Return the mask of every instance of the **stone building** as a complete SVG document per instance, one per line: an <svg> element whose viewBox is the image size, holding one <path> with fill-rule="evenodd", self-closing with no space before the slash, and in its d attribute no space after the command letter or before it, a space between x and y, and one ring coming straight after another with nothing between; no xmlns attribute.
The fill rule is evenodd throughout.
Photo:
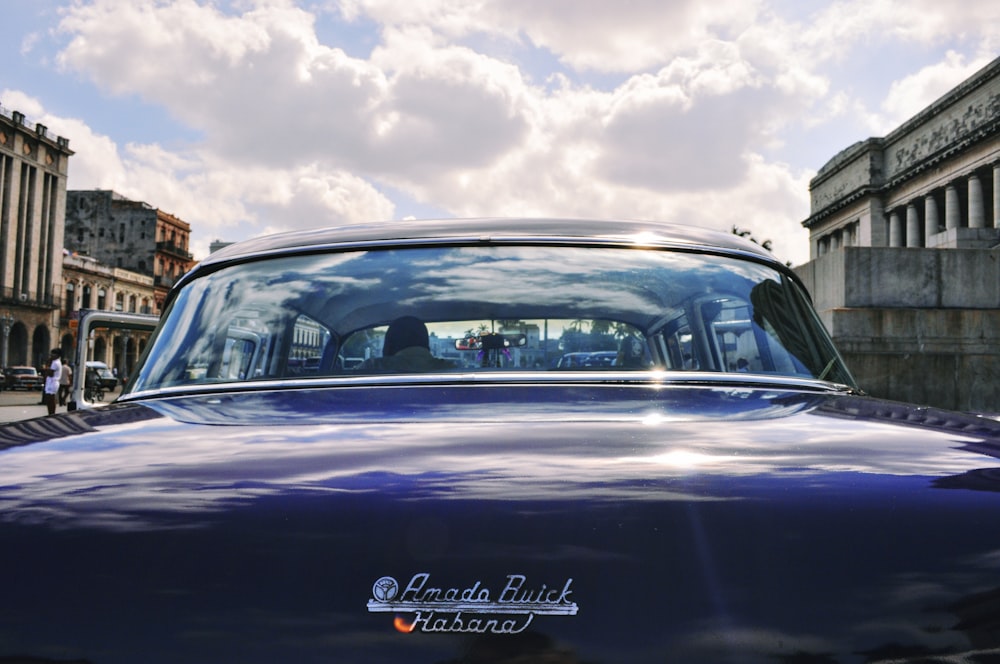
<svg viewBox="0 0 1000 664"><path fill-rule="evenodd" d="M108 265L153 277L155 293L154 311L159 312L167 292L177 279L194 265L193 257L189 251L190 225L175 216L144 203L127 199L113 191L105 190L80 191L69 190L66 201L66 248L77 254L91 256Z"/></svg>
<svg viewBox="0 0 1000 664"><path fill-rule="evenodd" d="M63 262L64 296L60 327L61 335L60 345L66 357L75 357L76 323L82 309L150 314L160 314L155 305L154 279L150 276L104 264L91 256L67 255ZM88 351L86 359L104 362L121 376L129 376L136 361L148 341L149 333L126 330L111 330L104 328L94 334L88 341Z"/></svg>
<svg viewBox="0 0 1000 664"><path fill-rule="evenodd" d="M810 232L811 261L796 270L807 284L824 321L862 387L874 395L955 409L1000 412L1000 62L999 58L886 136L856 143L831 159L810 183L811 215L802 223Z"/></svg>
<svg viewBox="0 0 1000 664"><path fill-rule="evenodd" d="M0 108L0 332L0 360L4 366L17 365L41 366L58 338L62 275L64 219L68 162L73 153L69 148L69 140L61 136L50 136L47 127L39 123L29 126L23 113Z"/></svg>

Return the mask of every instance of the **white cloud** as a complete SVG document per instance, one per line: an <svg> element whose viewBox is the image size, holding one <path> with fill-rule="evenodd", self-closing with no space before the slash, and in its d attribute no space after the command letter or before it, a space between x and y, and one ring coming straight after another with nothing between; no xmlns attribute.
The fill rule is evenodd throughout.
<svg viewBox="0 0 1000 664"><path fill-rule="evenodd" d="M480 32L508 38L523 37L538 47L548 50L573 69L612 72L633 72L657 67L674 56L696 48L705 39L731 38L752 24L762 5L758 0L720 0L710 3L694 0L677 0L667 3L657 0L631 0L625 4L600 0L551 0L540 3L533 0L480 0L476 2L457 3L449 0L428 0L421 2L406 0L349 0L340 3L346 17L355 18L363 14L388 26L433 25L438 33L451 37L462 37Z"/></svg>
<svg viewBox="0 0 1000 664"><path fill-rule="evenodd" d="M67 118L56 116L46 111L41 101L20 91L12 90L2 90L0 97L6 107L22 111L32 122L39 122L47 126L52 134L70 139L69 147L75 154L70 158L68 169L70 181L78 188L83 189L110 187L113 182L123 183L126 179L126 170L120 156L117 144L111 137L95 133L84 120L77 118Z"/></svg>
<svg viewBox="0 0 1000 664"><path fill-rule="evenodd" d="M199 257L207 255L208 243L214 239L227 239L324 226L394 218L394 204L368 182L345 171L331 171L315 164L306 163L291 169L241 166L228 162L216 162L211 158L191 162L176 159L157 146L131 146L127 165L130 184L116 189L127 196L146 201L187 221L198 229L192 251Z"/></svg>
<svg viewBox="0 0 1000 664"><path fill-rule="evenodd" d="M368 167L387 173L419 178L433 169L447 171L487 165L521 142L527 130L528 119L524 117L525 97L531 94L516 68L462 47L435 44L431 35L424 30L388 31L384 45L372 54L372 63L386 73L388 81L384 97L374 110L375 137L370 145L372 163Z"/></svg>
<svg viewBox="0 0 1000 664"><path fill-rule="evenodd" d="M39 33L29 33L22 39L20 51L21 55L27 55L31 53L39 41L40 37Z"/></svg>
<svg viewBox="0 0 1000 664"><path fill-rule="evenodd" d="M71 137L70 147L75 153L69 161L69 189L111 189L131 199L146 202L193 224L193 250L196 257L207 256L209 241L218 238L243 237L303 228L394 218L395 205L370 182L344 171L333 171L313 163L303 163L291 169L272 167L250 167L194 151L183 153L166 149L158 144L127 144L121 152L112 138L94 132L82 120L60 117L46 112L40 101L17 91L5 90L0 93L8 106L49 127L53 134Z"/></svg>
<svg viewBox="0 0 1000 664"><path fill-rule="evenodd" d="M819 9L804 28L797 41L818 60L840 60L882 47L894 45L940 45L949 41L970 44L981 39L995 39L995 27L1000 21L1000 4L986 2L963 5L960 12L952 5L934 0L842 0L826 4Z"/></svg>
<svg viewBox="0 0 1000 664"><path fill-rule="evenodd" d="M893 83L881 105L884 116L882 120L883 132L887 133L934 102L989 62L981 58L968 62L963 55L950 51L943 61L922 69Z"/></svg>
<svg viewBox="0 0 1000 664"><path fill-rule="evenodd" d="M65 7L59 27L61 67L111 95L141 99L190 128L191 145L167 136L124 146L89 129L83 120L51 118L72 141L71 188L109 187L178 215L193 225L196 250L209 240L406 214L382 190L400 191L418 204L460 216L508 214L598 217L658 218L727 230L735 224L774 241L778 257L798 263L807 258L806 232L798 225L808 214L808 174L822 164L794 163L790 129L805 135L837 118L867 129L900 122L987 60L998 10L977 5L962 13L925 1L854 0L796 7L794 16L765 1L632 0L625 5L595 0L481 0L459 3L448 0L329 0L320 19L378 26L377 42L363 57L340 43L322 43L314 5L281 0L211 3L192 0L79 0ZM834 80L839 64L863 57L872 44L938 44L948 36L974 44L914 73L904 68L881 105ZM39 54L45 43L31 40L32 54ZM866 136L850 136L838 149Z"/></svg>

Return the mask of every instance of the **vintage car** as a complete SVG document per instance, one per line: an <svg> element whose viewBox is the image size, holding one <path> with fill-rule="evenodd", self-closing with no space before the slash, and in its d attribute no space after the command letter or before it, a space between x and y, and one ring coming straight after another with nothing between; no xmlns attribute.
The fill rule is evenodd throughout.
<svg viewBox="0 0 1000 664"><path fill-rule="evenodd" d="M0 427L0 662L355 662L374 663L995 662L1000 650L1000 421L864 396L831 343L796 275L762 249L735 236L655 223L505 219L387 223L302 232L246 241L213 254L176 283L159 325L121 395L112 404ZM557 368L566 352L606 351L610 342L618 349L612 366Z"/></svg>
<svg viewBox="0 0 1000 664"><path fill-rule="evenodd" d="M6 389L13 390L41 390L44 386L45 378L40 374L36 368L29 366L12 366L4 369L4 385Z"/></svg>
<svg viewBox="0 0 1000 664"><path fill-rule="evenodd" d="M118 383L118 379L105 362L97 361L87 361L85 365L89 378L93 385L99 387L103 390L114 391L117 387ZM84 377L86 382L88 377Z"/></svg>

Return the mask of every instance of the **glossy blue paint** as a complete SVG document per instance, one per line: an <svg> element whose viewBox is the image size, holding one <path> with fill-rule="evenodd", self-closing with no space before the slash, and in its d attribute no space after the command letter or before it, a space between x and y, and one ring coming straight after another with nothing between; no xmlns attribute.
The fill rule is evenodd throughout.
<svg viewBox="0 0 1000 664"><path fill-rule="evenodd" d="M604 662L723 661L920 661L931 654L993 652L1000 537L993 526L1000 507L999 426L990 420L832 393L725 386L567 384L316 388L158 398L0 428L0 556L4 593L0 617L0 654L107 662L242 661L472 662L529 661ZM402 580L420 572L444 586L501 587L511 573L551 587L571 579L575 616L537 616L527 632L514 636L399 633L390 614L367 612L373 583L386 574Z"/></svg>

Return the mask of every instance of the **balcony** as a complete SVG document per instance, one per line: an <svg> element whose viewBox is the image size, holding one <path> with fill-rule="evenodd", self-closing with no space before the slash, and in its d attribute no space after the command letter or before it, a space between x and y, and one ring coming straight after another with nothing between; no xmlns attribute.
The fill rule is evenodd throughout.
<svg viewBox="0 0 1000 664"><path fill-rule="evenodd" d="M168 289L172 287L175 283L177 281L177 277L173 277L165 275L159 275L154 277L154 286Z"/></svg>
<svg viewBox="0 0 1000 664"><path fill-rule="evenodd" d="M0 291L0 304L7 306L19 306L36 308L41 309L55 309L60 307L62 303L61 287L55 288L53 293L46 294L29 291L17 292L11 287L3 287Z"/></svg>
<svg viewBox="0 0 1000 664"><path fill-rule="evenodd" d="M164 253L179 258L190 261L192 258L192 254L181 247L171 242L156 242L156 251L159 253Z"/></svg>

